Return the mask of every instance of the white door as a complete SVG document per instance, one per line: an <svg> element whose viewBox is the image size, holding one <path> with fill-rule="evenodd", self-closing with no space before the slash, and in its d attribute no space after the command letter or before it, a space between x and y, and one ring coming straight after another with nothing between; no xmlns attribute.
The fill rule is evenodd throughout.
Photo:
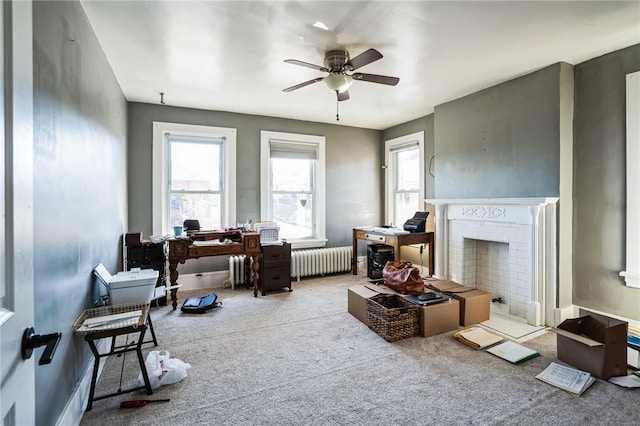
<svg viewBox="0 0 640 426"><path fill-rule="evenodd" d="M0 158L0 206L2 213L0 224L0 368L1 372L0 391L0 425L35 425L35 401L34 358L40 355L40 350L28 360L23 360L21 347L24 330L34 324L33 271L33 124L32 5L30 1L5 1L0 4L0 23L1 31L0 58L4 58L0 79Z"/></svg>

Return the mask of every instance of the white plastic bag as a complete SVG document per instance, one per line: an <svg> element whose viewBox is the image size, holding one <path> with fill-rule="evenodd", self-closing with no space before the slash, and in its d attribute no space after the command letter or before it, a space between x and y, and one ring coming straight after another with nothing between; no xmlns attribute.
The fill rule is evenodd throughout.
<svg viewBox="0 0 640 426"><path fill-rule="evenodd" d="M172 384L182 380L187 376L187 370L192 366L176 358L171 358L168 351L150 351L145 361L145 365L150 383L152 389L156 389L162 385ZM141 372L138 377L139 383L143 386L145 385L143 376Z"/></svg>

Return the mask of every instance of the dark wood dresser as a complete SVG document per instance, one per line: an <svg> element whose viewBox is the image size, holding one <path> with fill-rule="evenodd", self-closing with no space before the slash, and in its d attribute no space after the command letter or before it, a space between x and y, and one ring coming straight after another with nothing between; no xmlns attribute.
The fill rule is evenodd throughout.
<svg viewBox="0 0 640 426"><path fill-rule="evenodd" d="M164 243L155 243L144 241L139 244L126 245L126 269L131 270L132 268L153 269L159 271L156 287L166 284L166 248ZM167 300L165 295L155 301L154 304L166 306Z"/></svg>
<svg viewBox="0 0 640 426"><path fill-rule="evenodd" d="M291 243L285 243L282 245L261 245L261 270L259 279L261 292L263 296L268 291L286 288L292 292L291 281Z"/></svg>

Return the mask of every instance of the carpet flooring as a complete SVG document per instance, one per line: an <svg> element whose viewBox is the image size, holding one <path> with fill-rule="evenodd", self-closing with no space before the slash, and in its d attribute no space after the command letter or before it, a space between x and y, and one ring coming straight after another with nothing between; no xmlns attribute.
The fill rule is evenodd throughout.
<svg viewBox="0 0 640 426"><path fill-rule="evenodd" d="M556 360L556 335L546 332L522 344L540 352L541 356L520 365L513 365L490 354L467 347L453 338L453 331L428 338L416 337L388 343L347 312L347 289L352 285L366 283L366 277L347 274L293 282L293 292L276 291L254 298L251 290L212 289L178 293L179 303L187 296L217 293L224 305L203 315L182 313L169 307L152 308L151 315L160 346L145 345L145 357L149 350L162 350L191 365L186 378L176 384L161 386L151 396L143 392L130 393L94 402L93 409L85 413L80 425L452 425L623 425L640 424L640 390L629 390L598 379L582 396L574 395L537 380L535 376ZM96 387L96 396L135 386L139 371L135 357L131 352L125 359L109 356ZM151 404L139 408L121 409L118 404L124 400L169 398L171 402Z"/></svg>

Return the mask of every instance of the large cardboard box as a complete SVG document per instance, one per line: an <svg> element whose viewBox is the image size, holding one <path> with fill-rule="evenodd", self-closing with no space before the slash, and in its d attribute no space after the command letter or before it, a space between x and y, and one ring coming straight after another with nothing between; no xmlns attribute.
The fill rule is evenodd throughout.
<svg viewBox="0 0 640 426"><path fill-rule="evenodd" d="M450 301L426 306L420 306L420 336L427 337L458 329L459 320L459 302L455 299ZM359 285L353 286L348 289L348 312L357 318L363 323L368 325L367 312L367 299L381 293L392 294L398 294L397 292L383 285Z"/></svg>
<svg viewBox="0 0 640 426"><path fill-rule="evenodd" d="M424 280L428 286L438 291L450 295L460 302L459 326L467 326L489 320L490 316L490 306L491 294L471 287L461 285L453 281L428 278Z"/></svg>
<svg viewBox="0 0 640 426"><path fill-rule="evenodd" d="M458 300L454 299L448 301L421 307L420 330L421 336L427 337L458 329L459 327L459 316L460 304Z"/></svg>
<svg viewBox="0 0 640 426"><path fill-rule="evenodd" d="M611 377L627 375L627 363L626 340L628 323L622 321L580 309L580 317L565 320L553 330L557 335L557 358L562 361L578 369L589 372L595 377L605 380Z"/></svg>
<svg viewBox="0 0 640 426"><path fill-rule="evenodd" d="M348 312L350 313L362 322L368 325L367 312L367 299L381 293L392 293L394 291L383 286L377 286L372 284L370 285L359 285L353 286L348 289Z"/></svg>

